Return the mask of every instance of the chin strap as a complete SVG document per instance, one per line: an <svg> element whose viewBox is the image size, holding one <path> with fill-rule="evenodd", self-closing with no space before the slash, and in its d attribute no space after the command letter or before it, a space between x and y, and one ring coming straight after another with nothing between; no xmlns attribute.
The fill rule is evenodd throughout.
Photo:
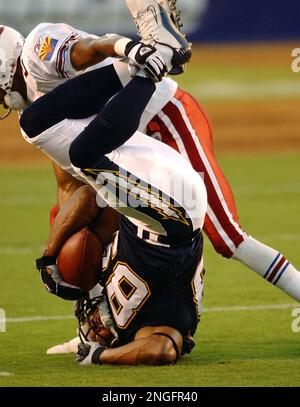
<svg viewBox="0 0 300 407"><path fill-rule="evenodd" d="M0 120L3 120L9 116L12 110L12 108L11 110L10 108L6 110L6 114L5 112L1 117L0 115Z"/></svg>

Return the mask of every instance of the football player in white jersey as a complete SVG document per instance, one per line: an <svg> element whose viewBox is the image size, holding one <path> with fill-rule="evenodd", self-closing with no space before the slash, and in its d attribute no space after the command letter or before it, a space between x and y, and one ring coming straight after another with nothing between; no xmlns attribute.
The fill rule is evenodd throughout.
<svg viewBox="0 0 300 407"><path fill-rule="evenodd" d="M65 24L59 24L41 23L25 39L16 31L8 27L0 27L1 65L2 75L0 80L2 100L9 108L19 111L24 106L31 103L70 78L73 78L84 73L101 67L110 66L123 86L129 82L130 78L127 65L119 59L125 57L126 47L134 44L130 39L114 34L109 34L103 37L97 37L83 32ZM156 57L150 62L153 70L157 69L158 77L162 68L156 65ZM10 93L19 98L19 104L10 103ZM128 51L128 58L138 57L136 47L133 52ZM22 80L22 87L18 82ZM138 64L136 60L131 62ZM16 87L18 90L12 93Z"/></svg>
<svg viewBox="0 0 300 407"><path fill-rule="evenodd" d="M30 103L68 79L81 74L89 70L112 64L113 60L105 58L112 57L126 57L137 67L142 64L146 73L152 77L158 75L155 79L160 80L165 72L153 55L146 64L147 54L147 49L143 48L143 55L139 54L140 47L135 47L131 39L114 34L109 34L103 37L98 37L74 28L66 24L58 24L42 23L32 30L26 39L19 33L5 26L0 28L1 69L0 86L2 95L8 108L19 111L26 101ZM143 44L147 44L150 50L154 46L161 49L168 71L175 69L179 70L189 59L191 55L190 45L178 28L181 24L178 20L177 11L173 0L127 0L127 3L137 25ZM115 63L115 69L123 85L129 81L130 77L127 71L127 65ZM22 89L18 89L21 85L12 83L23 76ZM11 92L15 86L20 92ZM97 65L105 60L104 65ZM142 60L140 65L137 59ZM12 97L8 96L13 93Z"/></svg>
<svg viewBox="0 0 300 407"><path fill-rule="evenodd" d="M165 77L143 115L140 129L144 131L147 124L149 132L174 148L189 159L195 169L204 173L208 189L208 196L209 206L204 228L216 251L226 258L236 259L285 292L296 300L300 300L300 274L293 265L281 254L276 250L263 244L246 233L239 223L238 216L233 196L230 187L219 166L214 155L212 141L212 130L206 115L201 108L190 95L178 88L176 83ZM56 84L66 79L59 76L55 68L58 61L55 57L59 48L55 48L52 59L40 65L41 75L35 78L36 82L31 88L39 92L38 88L40 81L44 77L44 82ZM81 184L56 167L56 171L58 182L58 200L59 208ZM22 74L20 62L14 76L9 72L14 77L14 86L22 95L26 95L26 87L25 82L27 73ZM114 63L114 69L118 74L120 80L124 85L130 78L126 69L118 69L125 65L119 61ZM74 45L66 49L65 70L71 73L74 69L72 65ZM48 82L42 67L52 65ZM74 30L69 27L61 41L62 44ZM35 41L31 41L31 51L38 43L38 35ZM4 97L5 91L0 89L0 104ZM15 97L14 106L20 107L19 98ZM18 41L16 41L17 54L21 52ZM57 25L49 25L54 34ZM37 54L36 63L41 62ZM74 74L81 74L75 70ZM49 37L52 38L49 30ZM53 213L57 211L57 207Z"/></svg>

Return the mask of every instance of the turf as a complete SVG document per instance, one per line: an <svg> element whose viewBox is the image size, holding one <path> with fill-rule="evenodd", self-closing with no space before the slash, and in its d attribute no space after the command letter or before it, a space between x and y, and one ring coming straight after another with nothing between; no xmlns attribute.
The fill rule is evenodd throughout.
<svg viewBox="0 0 300 407"><path fill-rule="evenodd" d="M293 72L291 65L292 61L291 52L296 47L293 43L263 44L242 44L227 47L221 46L217 48L215 43L209 46L194 45L193 50L193 56L188 66L187 73L176 78L181 87L189 91L202 102L214 100L241 100L245 101L263 99L263 100L286 99L296 100L300 98L300 75ZM271 48L274 58L268 57Z"/></svg>
<svg viewBox="0 0 300 407"><path fill-rule="evenodd" d="M239 264L221 258L214 253L208 241L205 248L205 261L207 270L203 317L196 336L197 346L191 354L183 358L175 367L137 367L95 366L84 368L77 366L72 355L60 356L45 356L47 347L74 336L75 324L73 320L36 321L32 322L7 322L7 333L0 333L0 372L12 373L6 377L0 375L0 386L210 386L300 386L299 335L291 331L292 308L264 310L229 310L223 307L233 307L293 303L291 299ZM44 166L31 168L0 168L1 195L0 200L0 265L1 269L0 308L5 309L7 318L39 316L71 315L72 305L46 293L34 268L34 260L41 252L41 247L47 236L48 222L48 212L53 202L55 190L54 180L50 168ZM253 157L249 155L238 156L220 155L219 160L234 189L243 226L249 233L281 251L295 264L300 264L299 242L300 238L299 202L300 198L299 167L299 154L282 154ZM223 308L218 311L215 307Z"/></svg>

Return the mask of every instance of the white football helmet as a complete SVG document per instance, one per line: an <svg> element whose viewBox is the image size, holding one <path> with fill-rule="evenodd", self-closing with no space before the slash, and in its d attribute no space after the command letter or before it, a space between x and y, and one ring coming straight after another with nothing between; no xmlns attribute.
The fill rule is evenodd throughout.
<svg viewBox="0 0 300 407"><path fill-rule="evenodd" d="M10 109L0 118L1 120L8 116L12 109L18 111L23 109L25 105L25 101L19 92L13 91L11 90L14 78L16 72L18 59L20 56L24 45L25 39L19 32L7 26L0 26L0 88L6 92L4 99L5 103Z"/></svg>

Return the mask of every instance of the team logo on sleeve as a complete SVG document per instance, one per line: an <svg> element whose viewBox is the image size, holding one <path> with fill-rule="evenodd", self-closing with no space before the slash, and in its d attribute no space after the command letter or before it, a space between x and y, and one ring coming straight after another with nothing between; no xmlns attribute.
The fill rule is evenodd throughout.
<svg viewBox="0 0 300 407"><path fill-rule="evenodd" d="M39 58L43 61L50 61L52 57L55 50L55 48L58 42L58 40L50 37L46 37L43 42L41 46L39 54Z"/></svg>

